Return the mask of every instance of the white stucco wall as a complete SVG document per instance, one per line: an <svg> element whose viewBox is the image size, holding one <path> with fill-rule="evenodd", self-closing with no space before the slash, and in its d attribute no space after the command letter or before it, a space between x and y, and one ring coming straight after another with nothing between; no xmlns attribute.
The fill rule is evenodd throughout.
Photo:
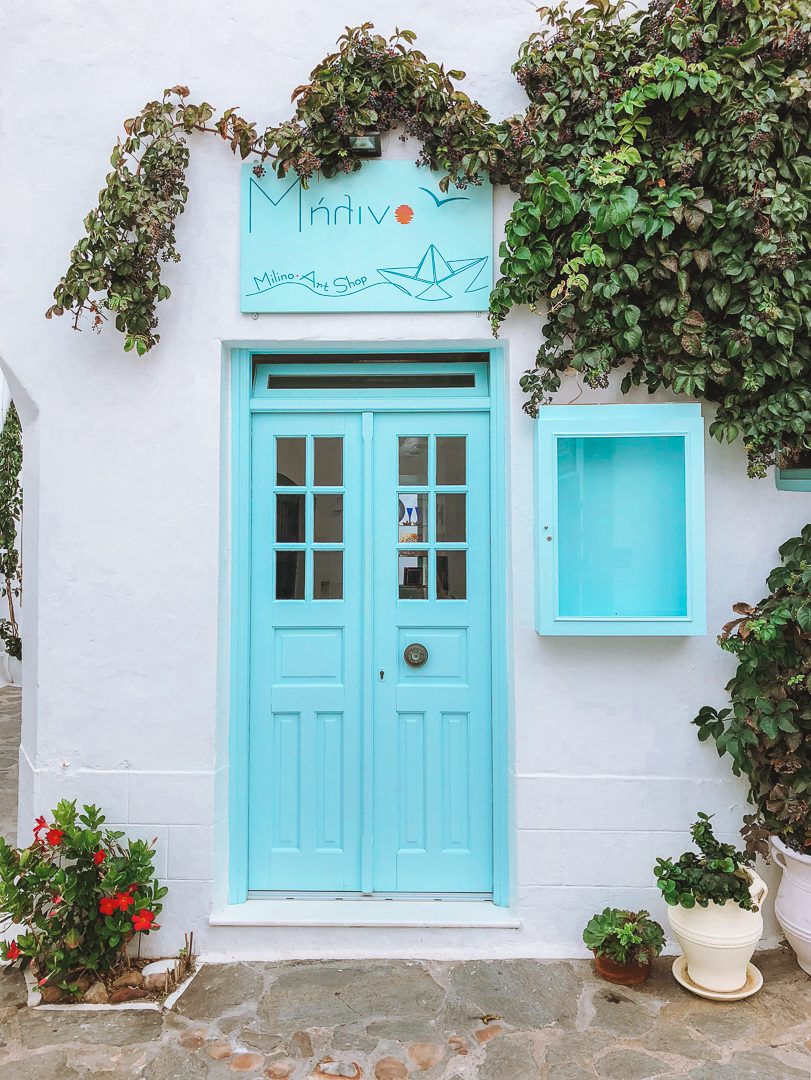
<svg viewBox="0 0 811 1080"><path fill-rule="evenodd" d="M170 886L159 947L165 951L189 927L210 953L254 955L574 955L587 917L607 904L650 907L663 916L651 878L654 856L683 851L696 809L716 812L722 830L733 839L744 811L744 789L710 745L699 745L689 721L702 703L720 703L734 663L713 640L735 600L760 598L779 544L808 521L811 498L746 479L743 447L706 446L709 636L683 639L540 639L533 629L532 423L522 414L518 376L534 359L540 324L525 311L510 317L502 334L511 366L508 489L514 682L515 904L521 930L209 929L208 914L222 903L226 867L227 695L222 679L220 575L228 559L222 460L228 420L223 342L488 339L485 315L244 316L238 312L239 166L219 140L194 138L188 207L177 228L183 261L165 271L174 296L160 308L161 345L144 360L123 353L116 330L72 332L67 318L46 322L42 315L105 174L121 121L170 84L188 82L194 96L271 123L288 115L290 92L331 47L344 26L372 18L383 33L406 23L429 56L468 71L467 89L498 117L524 107L523 93L508 71L520 43L537 23L529 0L469 0L465 5L314 0L305 8L291 0L176 3L96 0L91 16L79 0L5 0L0 12L3 59L0 80L0 357L25 427L26 663L20 785L21 837L34 816L65 796L95 801L134 835L157 838L157 867ZM498 192L497 221L509 211L510 193ZM394 142L392 153L416 157L417 145ZM559 395L564 403L579 392L573 383Z"/></svg>

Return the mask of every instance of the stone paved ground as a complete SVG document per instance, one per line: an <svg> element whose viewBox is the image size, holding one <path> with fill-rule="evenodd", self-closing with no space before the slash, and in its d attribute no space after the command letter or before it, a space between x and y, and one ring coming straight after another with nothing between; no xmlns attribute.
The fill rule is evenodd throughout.
<svg viewBox="0 0 811 1080"><path fill-rule="evenodd" d="M16 814L18 753L20 741L20 723L21 691L17 686L0 687L0 835L12 842L16 839Z"/></svg>
<svg viewBox="0 0 811 1080"><path fill-rule="evenodd" d="M647 986L632 991L597 980L588 962L497 961L441 962L394 961L205 965L173 1012L58 1012L27 1009L21 974L0 971L0 1080L221 1080L240 1076L278 1080L407 1080L637 1080L685 1077L694 1080L808 1080L811 1075L811 982L788 953L774 952L757 956L766 984L756 997L731 1006L704 1002L681 989L669 975L671 960L660 959ZM16 800L16 757L19 740L19 690L0 689L0 835L13 838Z"/></svg>
<svg viewBox="0 0 811 1080"><path fill-rule="evenodd" d="M223 1080L241 1075L272 1080L322 1080L330 1077L378 1080L627 1080L686 1078L690 1080L807 1080L811 1074L811 983L788 953L773 952L757 957L766 982L762 991L749 1001L726 1005L701 1001L680 988L669 976L670 961L659 961L648 985L631 991L597 980L586 961L560 962L523 960L458 962L346 961L204 966L174 1011L165 1014L141 1012L73 1013L27 1010L21 975L0 975L0 1080Z"/></svg>

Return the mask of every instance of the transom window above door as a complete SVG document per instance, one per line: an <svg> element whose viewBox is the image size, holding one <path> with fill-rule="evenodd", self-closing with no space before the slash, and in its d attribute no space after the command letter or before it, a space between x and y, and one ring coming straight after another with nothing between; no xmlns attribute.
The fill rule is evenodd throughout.
<svg viewBox="0 0 811 1080"><path fill-rule="evenodd" d="M343 438L339 436L280 436L275 438L275 534L274 552L275 574L275 599L280 600L339 600L343 598L344 496Z"/></svg>
<svg viewBox="0 0 811 1080"><path fill-rule="evenodd" d="M467 520L468 485L467 438L463 435L404 435L398 437L397 536L398 599L403 600L465 600L467 596L468 527Z"/></svg>

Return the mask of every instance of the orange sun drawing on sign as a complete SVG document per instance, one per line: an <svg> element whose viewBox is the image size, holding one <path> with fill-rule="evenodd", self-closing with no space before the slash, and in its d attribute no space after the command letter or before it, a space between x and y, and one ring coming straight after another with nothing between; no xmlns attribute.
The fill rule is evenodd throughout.
<svg viewBox="0 0 811 1080"><path fill-rule="evenodd" d="M410 223L414 215L413 209L407 204L402 204L395 209L395 217L397 222L404 225Z"/></svg>

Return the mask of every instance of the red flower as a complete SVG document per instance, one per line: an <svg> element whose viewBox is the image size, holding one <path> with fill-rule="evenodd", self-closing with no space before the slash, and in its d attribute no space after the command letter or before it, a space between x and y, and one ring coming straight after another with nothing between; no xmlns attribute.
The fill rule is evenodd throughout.
<svg viewBox="0 0 811 1080"><path fill-rule="evenodd" d="M46 975L37 982L37 986L41 986L45 985L48 981L50 976Z"/></svg>
<svg viewBox="0 0 811 1080"><path fill-rule="evenodd" d="M99 902L99 910L102 915L109 916L114 914L119 907L119 902L117 898L113 897L103 897Z"/></svg>
<svg viewBox="0 0 811 1080"><path fill-rule="evenodd" d="M107 853L101 849L96 851L93 857L94 864L98 866L102 863L107 856Z"/></svg>
<svg viewBox="0 0 811 1080"><path fill-rule="evenodd" d="M42 830L47 829L47 822L43 816L39 816L35 822L35 826L33 830L36 840L40 840L39 834Z"/></svg>
<svg viewBox="0 0 811 1080"><path fill-rule="evenodd" d="M53 905L60 905L63 901L63 896L56 894L52 899Z"/></svg>
<svg viewBox="0 0 811 1080"><path fill-rule="evenodd" d="M147 909L141 909L138 913L131 916L135 932L149 931L153 926L155 915L153 912ZM157 923L153 927L158 930Z"/></svg>
<svg viewBox="0 0 811 1080"><path fill-rule="evenodd" d="M125 892L120 892L116 894L115 898L121 910L125 912L135 902L133 897L129 891Z"/></svg>
<svg viewBox="0 0 811 1080"><path fill-rule="evenodd" d="M53 847L58 846L61 842L65 831L54 828L47 830L46 839L49 845Z"/></svg>
<svg viewBox="0 0 811 1080"><path fill-rule="evenodd" d="M6 959L12 962L20 957L21 951L15 939L6 946L5 955Z"/></svg>

